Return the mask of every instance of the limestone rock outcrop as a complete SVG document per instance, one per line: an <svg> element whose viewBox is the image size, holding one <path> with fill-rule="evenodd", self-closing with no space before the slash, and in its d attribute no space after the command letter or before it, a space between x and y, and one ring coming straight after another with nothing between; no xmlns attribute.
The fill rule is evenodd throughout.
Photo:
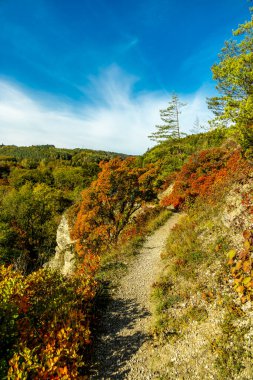
<svg viewBox="0 0 253 380"><path fill-rule="evenodd" d="M65 215L63 215L60 223L57 230L56 243L57 241L56 251L55 255L49 260L48 267L52 269L56 269L60 271L64 275L68 275L72 273L75 267L75 251L74 247L75 243L71 238L69 228L68 221Z"/></svg>

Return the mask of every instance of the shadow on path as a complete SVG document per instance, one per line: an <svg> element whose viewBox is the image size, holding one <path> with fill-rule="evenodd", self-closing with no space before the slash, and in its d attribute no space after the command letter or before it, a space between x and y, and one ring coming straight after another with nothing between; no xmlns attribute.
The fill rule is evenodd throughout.
<svg viewBox="0 0 253 380"><path fill-rule="evenodd" d="M107 380L112 379L122 380L126 378L129 371L129 369L123 368L131 358L139 349L143 343L149 339L148 334L143 333L141 326L146 318L150 315L149 311L140 306L134 299L114 299L111 300L103 317L97 333L98 337L94 345L94 349L96 356L91 371L91 379Z"/></svg>

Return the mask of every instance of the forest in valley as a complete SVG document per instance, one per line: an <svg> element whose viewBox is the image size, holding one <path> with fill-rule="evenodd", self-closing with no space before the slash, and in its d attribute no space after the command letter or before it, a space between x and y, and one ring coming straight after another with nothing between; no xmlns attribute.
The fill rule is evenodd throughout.
<svg viewBox="0 0 253 380"><path fill-rule="evenodd" d="M252 18L235 30L232 41L227 41L219 57L219 61L212 68L219 96L208 99L208 104L215 117L210 123L210 130L185 136L181 133L178 119L179 99L174 94L166 110L161 111L162 126L157 126L151 137L157 144L141 156L129 156L125 154L84 149L62 149L49 145L23 147L0 145L0 379L87 379L92 352L93 328L97 321L98 300L108 282L120 269L123 258L136 255L146 236L170 217L171 212L185 212L187 216L172 231L163 256L164 270L162 277L153 290L153 301L156 306L154 333L164 339L170 335L175 340L193 320L202 323L211 304L223 309L224 316L219 337L209 341L216 361L217 379L251 379L253 354L248 340L253 328L248 323L250 306L253 299L253 189L253 23ZM66 276L46 265L55 253L57 228L64 213L67 217L75 247L75 270ZM187 304L192 294L197 295L198 302L173 315L176 305ZM237 218L223 224L221 215L227 215L235 205L238 209ZM213 276L206 276L207 270L215 262L220 264ZM171 191L160 200L158 195L170 187ZM228 202L229 193L233 199Z"/></svg>

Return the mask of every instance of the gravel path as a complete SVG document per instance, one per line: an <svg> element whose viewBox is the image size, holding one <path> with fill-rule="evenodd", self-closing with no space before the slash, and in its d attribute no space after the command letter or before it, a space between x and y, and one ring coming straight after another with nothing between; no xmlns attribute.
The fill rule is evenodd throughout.
<svg viewBox="0 0 253 380"><path fill-rule="evenodd" d="M119 287L112 299L101 322L101 333L95 345L95 362L92 372L91 379L103 380L116 379L142 380L154 379L156 374L152 373L149 366L150 356L150 343L149 329L151 318L151 313L150 294L151 288L160 270L160 255L170 231L181 215L175 214L161 227L154 232L146 241L140 255L138 257L129 268L129 273L122 279Z"/></svg>

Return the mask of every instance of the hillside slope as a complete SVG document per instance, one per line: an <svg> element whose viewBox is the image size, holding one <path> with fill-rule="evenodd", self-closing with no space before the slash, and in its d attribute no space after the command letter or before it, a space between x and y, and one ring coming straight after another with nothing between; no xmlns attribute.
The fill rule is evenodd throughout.
<svg viewBox="0 0 253 380"><path fill-rule="evenodd" d="M41 162L36 169L26 168L32 162L5 162L3 166L1 213L2 218L1 257L4 262L0 269L0 316L3 321L0 334L6 343L1 352L0 374L15 377L18 373L28 377L57 378L62 375L68 378L81 378L89 372L91 344L100 322L98 315L97 295L103 287L111 286L115 270L122 277L129 262L133 262L130 256L136 255L147 234L163 223L171 213L166 208L172 205L187 214L172 230L165 224L163 237L154 233L154 247L145 246L146 253L139 256L129 268L129 273L120 284L106 315L101 342L94 346L96 362L93 368L93 378L166 379L184 378L189 379L227 379L249 380L253 377L251 364L253 356L252 348L253 248L253 171L250 159L236 142L230 139L220 146L194 152L173 174L169 166L167 179L166 160L145 166L141 158L114 159L100 164L98 178L76 198L83 177L81 171L71 167L44 166ZM77 199L67 216L72 230L67 243L74 239L75 256L78 264L72 275L66 276L39 268L45 259L44 246L54 252L56 224L69 203L64 202L67 196L71 204ZM19 257L18 247L25 258L41 249L41 260L34 260L26 272ZM169 190L164 192L159 205L156 195L163 180L163 188L169 185ZM65 171L68 176L67 187L62 190L59 181ZM152 288L152 306L149 306L149 292ZM72 178L78 179L76 185L72 188ZM14 263L14 268L7 268L7 263ZM34 239L32 248L30 237L32 231ZM170 236L164 245L167 231ZM163 263L158 265L161 253ZM186 140L180 142L182 150ZM37 234L44 245L38 243ZM19 268L23 269L23 274L17 273ZM159 270L160 278L155 277ZM167 224L174 223L172 218Z"/></svg>
<svg viewBox="0 0 253 380"><path fill-rule="evenodd" d="M173 192L167 197L167 204L174 201L176 206L187 210L187 215L171 233L163 254L164 266L159 282L155 286L153 297L156 309L155 335L159 342L158 354L151 359L154 372L159 368L162 379L232 379L249 380L253 378L253 369L252 365L253 353L252 338L253 332L252 323L253 311L252 307L253 293L253 220L252 215L253 207L253 169L251 163L244 160L237 150L229 148L226 153L221 149L201 153L192 157L177 176Z"/></svg>

